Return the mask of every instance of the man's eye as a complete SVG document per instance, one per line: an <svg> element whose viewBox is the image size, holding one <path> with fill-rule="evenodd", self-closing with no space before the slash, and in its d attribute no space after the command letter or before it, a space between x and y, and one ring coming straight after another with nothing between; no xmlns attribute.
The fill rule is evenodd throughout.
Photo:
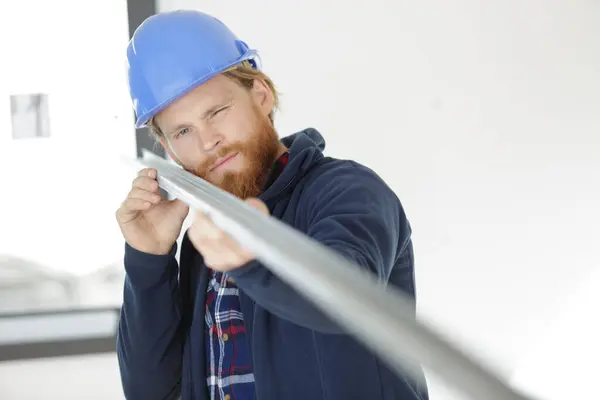
<svg viewBox="0 0 600 400"><path fill-rule="evenodd" d="M219 114L223 111L224 111L229 107L222 107L222 108L215 111L212 116L214 117L215 116Z"/></svg>
<svg viewBox="0 0 600 400"><path fill-rule="evenodd" d="M177 137L187 134L189 132L189 128L185 128L181 130L177 133L176 137Z"/></svg>

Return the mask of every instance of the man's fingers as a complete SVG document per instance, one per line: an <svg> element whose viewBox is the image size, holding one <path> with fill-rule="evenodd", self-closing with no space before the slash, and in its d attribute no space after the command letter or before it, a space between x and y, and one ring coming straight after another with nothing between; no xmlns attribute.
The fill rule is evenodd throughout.
<svg viewBox="0 0 600 400"><path fill-rule="evenodd" d="M153 168L144 168L138 172L138 177L148 177L152 179L156 179L157 177L157 170Z"/></svg>
<svg viewBox="0 0 600 400"><path fill-rule="evenodd" d="M120 217L135 213L142 211L148 210L152 205L152 203L148 201L140 199L128 197L122 204L120 208L118 209L117 213L117 217Z"/></svg>
<svg viewBox="0 0 600 400"><path fill-rule="evenodd" d="M147 176L139 176L134 179L134 180L132 184L132 187L141 189L152 192L157 193L159 192L159 186L157 181Z"/></svg>
<svg viewBox="0 0 600 400"><path fill-rule="evenodd" d="M248 250L243 248L237 241L219 227L204 213L197 212L193 223L188 232L189 237L196 248L203 257L207 266L216 270L224 271L232 268L236 268L245 264L255 257Z"/></svg>
<svg viewBox="0 0 600 400"><path fill-rule="evenodd" d="M137 177L133 180L131 189L127 197L120 206L116 212L117 219L122 222L131 219L136 213L148 210L155 204L159 204L162 200L158 190L158 182L156 181L157 173L156 169L150 168L146 168L139 171Z"/></svg>
<svg viewBox="0 0 600 400"><path fill-rule="evenodd" d="M245 263L249 253L240 248L236 241L227 235L224 235L224 237L220 239L215 239L205 236L201 238L197 244L197 249L202 255L207 266L218 269L235 266L238 266Z"/></svg>
<svg viewBox="0 0 600 400"><path fill-rule="evenodd" d="M199 245L212 248L212 249L216 248L221 251L238 251L240 248L237 242L224 231L220 228L205 214L201 212L197 212L195 221L192 226L193 234Z"/></svg>
<svg viewBox="0 0 600 400"><path fill-rule="evenodd" d="M226 235L206 214L197 211L196 216L194 223L194 228L197 229L198 234L208 239L217 240L221 239Z"/></svg>
<svg viewBox="0 0 600 400"><path fill-rule="evenodd" d="M162 199L160 195L146 190L141 189L135 186L130 192L128 197L134 199L144 200L153 204L159 204Z"/></svg>

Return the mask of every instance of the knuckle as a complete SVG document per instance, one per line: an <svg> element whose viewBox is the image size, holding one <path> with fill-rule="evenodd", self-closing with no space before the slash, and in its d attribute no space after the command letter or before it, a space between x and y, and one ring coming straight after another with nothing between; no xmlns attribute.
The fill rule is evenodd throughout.
<svg viewBox="0 0 600 400"><path fill-rule="evenodd" d="M129 198L125 204L126 209L129 211L139 209L143 205L143 201L139 200L135 198Z"/></svg>
<svg viewBox="0 0 600 400"><path fill-rule="evenodd" d="M214 234L215 238L216 239L220 241L227 239L227 235L223 230L219 229L217 229Z"/></svg>
<svg viewBox="0 0 600 400"><path fill-rule="evenodd" d="M139 199L143 199L147 196L145 196L146 192L142 189L138 188L134 188L132 191L132 197Z"/></svg>
<svg viewBox="0 0 600 400"><path fill-rule="evenodd" d="M129 207L134 200L134 199L138 197L138 193L137 190L133 189L132 189L129 194L126 201L126 202Z"/></svg>
<svg viewBox="0 0 600 400"><path fill-rule="evenodd" d="M156 191L158 188L158 183L156 180L146 177L141 177L137 183L136 186L143 189L151 191Z"/></svg>

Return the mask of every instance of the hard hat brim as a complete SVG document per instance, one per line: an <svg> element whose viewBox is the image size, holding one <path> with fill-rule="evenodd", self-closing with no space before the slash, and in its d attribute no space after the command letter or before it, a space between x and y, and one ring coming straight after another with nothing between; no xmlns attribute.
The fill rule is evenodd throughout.
<svg viewBox="0 0 600 400"><path fill-rule="evenodd" d="M175 101L187 94L202 84L231 68L247 60L259 60L258 51L249 48L245 53L233 62L225 65L219 69L206 74L191 82L182 89L179 90L166 100L138 117L135 124L135 128L142 128L146 126L151 119ZM259 63L255 63L258 69Z"/></svg>

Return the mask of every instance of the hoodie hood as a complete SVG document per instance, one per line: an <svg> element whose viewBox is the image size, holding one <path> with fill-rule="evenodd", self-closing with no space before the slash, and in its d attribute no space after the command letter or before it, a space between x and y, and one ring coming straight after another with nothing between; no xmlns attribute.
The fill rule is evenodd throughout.
<svg viewBox="0 0 600 400"><path fill-rule="evenodd" d="M282 138L281 142L288 148L290 155L289 161L281 174L265 192L259 197L266 202L270 200L289 189L293 188L298 181L304 177L309 170L324 157L323 153L326 143L322 135L315 128L308 128L294 134Z"/></svg>

